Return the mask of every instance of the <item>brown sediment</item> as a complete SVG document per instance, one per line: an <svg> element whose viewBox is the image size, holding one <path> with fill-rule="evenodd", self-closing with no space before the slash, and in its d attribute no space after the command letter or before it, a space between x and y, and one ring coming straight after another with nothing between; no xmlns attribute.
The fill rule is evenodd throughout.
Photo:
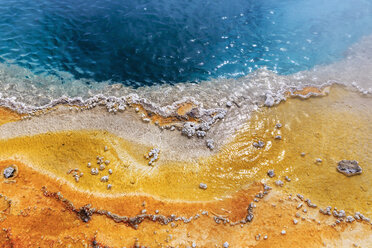
<svg viewBox="0 0 372 248"><path fill-rule="evenodd" d="M308 87L304 87L303 89L291 91L288 91L286 94L287 97L299 97L304 98L312 96L324 96L328 94L331 87L332 86L321 87L323 88L309 86Z"/></svg>
<svg viewBox="0 0 372 248"><path fill-rule="evenodd" d="M171 126L173 125L178 127L182 127L183 123L187 121L197 123L201 123L201 120L192 114L192 110L198 107L194 104L189 102L183 102L176 106L175 108L173 116L163 116L150 110L145 109L142 105L138 104L131 104L131 107L136 108L138 108L139 112L145 115L145 118L148 118L153 123L155 123L160 126Z"/></svg>
<svg viewBox="0 0 372 248"><path fill-rule="evenodd" d="M18 113L7 108L5 108L0 106L0 126L6 123L13 122L21 120L22 116L22 115Z"/></svg>

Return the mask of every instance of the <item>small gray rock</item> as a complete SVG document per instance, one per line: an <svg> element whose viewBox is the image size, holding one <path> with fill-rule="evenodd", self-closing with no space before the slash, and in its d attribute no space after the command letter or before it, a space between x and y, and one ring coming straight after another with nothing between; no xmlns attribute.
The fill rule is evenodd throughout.
<svg viewBox="0 0 372 248"><path fill-rule="evenodd" d="M200 189L206 190L207 189L207 185L203 183L200 183L199 186Z"/></svg>
<svg viewBox="0 0 372 248"><path fill-rule="evenodd" d="M275 176L274 170L269 170L267 173L267 175L271 178Z"/></svg>
<svg viewBox="0 0 372 248"><path fill-rule="evenodd" d="M352 176L357 175L362 173L362 169L358 164L358 162L354 160L341 160L338 164L337 168L338 172L339 172L347 176Z"/></svg>
<svg viewBox="0 0 372 248"><path fill-rule="evenodd" d="M10 166L6 168L5 168L3 172L4 177L7 179L13 177L15 172L15 168L11 166Z"/></svg>
<svg viewBox="0 0 372 248"><path fill-rule="evenodd" d="M266 144L262 141L257 141L259 142L254 142L253 145L255 148L263 148L265 145Z"/></svg>

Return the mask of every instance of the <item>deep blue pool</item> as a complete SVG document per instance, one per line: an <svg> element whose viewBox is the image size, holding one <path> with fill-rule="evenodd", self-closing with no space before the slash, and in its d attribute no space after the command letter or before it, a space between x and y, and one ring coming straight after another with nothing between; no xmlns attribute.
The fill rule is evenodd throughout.
<svg viewBox="0 0 372 248"><path fill-rule="evenodd" d="M363 36L372 33L372 2L365 0L188 0L97 0L1 0L0 5L0 62L20 65L38 74L52 74L63 77L61 72L69 72L76 78L87 78L96 81L110 80L134 86L201 80L218 77L238 77L264 66L281 74L288 74L303 70L309 69L318 64L326 64L341 58L348 47Z"/></svg>

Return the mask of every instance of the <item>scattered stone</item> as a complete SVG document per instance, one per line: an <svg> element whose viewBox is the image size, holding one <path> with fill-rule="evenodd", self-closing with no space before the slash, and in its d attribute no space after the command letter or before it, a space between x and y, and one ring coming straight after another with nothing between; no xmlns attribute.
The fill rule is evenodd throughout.
<svg viewBox="0 0 372 248"><path fill-rule="evenodd" d="M297 194L297 197L301 200L303 201L304 200L304 196L300 194Z"/></svg>
<svg viewBox="0 0 372 248"><path fill-rule="evenodd" d="M351 216L347 216L345 221L348 223L351 223L355 221L355 218Z"/></svg>
<svg viewBox="0 0 372 248"><path fill-rule="evenodd" d="M200 183L199 186L200 189L206 190L207 189L207 185L203 183Z"/></svg>
<svg viewBox="0 0 372 248"><path fill-rule="evenodd" d="M306 155L303 151L301 154L302 158L303 157Z"/></svg>
<svg viewBox="0 0 372 248"><path fill-rule="evenodd" d="M104 148L105 153L107 150L108 152L108 147L106 145Z"/></svg>
<svg viewBox="0 0 372 248"><path fill-rule="evenodd" d="M5 178L7 179L13 177L15 172L16 171L14 167L10 166L6 168L5 168L3 172L4 179Z"/></svg>
<svg viewBox="0 0 372 248"><path fill-rule="evenodd" d="M286 233L285 229L284 231L283 229L281 232L282 235L285 235Z"/></svg>
<svg viewBox="0 0 372 248"><path fill-rule="evenodd" d="M264 237L264 240L267 240L268 236L266 234Z"/></svg>
<svg viewBox="0 0 372 248"><path fill-rule="evenodd" d="M276 136L275 137L276 140L281 140L282 138L282 136L280 135L278 135Z"/></svg>
<svg viewBox="0 0 372 248"><path fill-rule="evenodd" d="M362 168L357 164L359 163L355 160L341 160L338 164L337 168L338 172L339 172L347 176L352 176L357 175L362 173Z"/></svg>
<svg viewBox="0 0 372 248"><path fill-rule="evenodd" d="M294 218L293 222L296 226L298 223L299 222L295 219Z"/></svg>
<svg viewBox="0 0 372 248"><path fill-rule="evenodd" d="M362 220L367 222L370 223L370 219L366 217L362 214L358 212L356 212L354 216L355 219L358 220Z"/></svg>
<svg viewBox="0 0 372 248"><path fill-rule="evenodd" d="M303 203L301 203L295 208L300 209L303 205Z"/></svg>
<svg viewBox="0 0 372 248"><path fill-rule="evenodd" d="M196 132L196 136L200 138L205 137L206 133L207 132L199 130L197 131Z"/></svg>
<svg viewBox="0 0 372 248"><path fill-rule="evenodd" d="M224 242L223 247L224 248L228 248L229 247L229 243L228 242Z"/></svg>
<svg viewBox="0 0 372 248"><path fill-rule="evenodd" d="M298 218L300 218L300 213L296 213L295 217L296 216Z"/></svg>
<svg viewBox="0 0 372 248"><path fill-rule="evenodd" d="M160 151L161 150L157 148L153 148L148 154L146 157L145 155L146 159L150 159L150 162L149 160L148 165L152 165L157 159L158 161Z"/></svg>
<svg viewBox="0 0 372 248"><path fill-rule="evenodd" d="M339 218L347 217L346 216L346 214L344 210L339 210L341 211L334 210L333 212L333 216Z"/></svg>
<svg viewBox="0 0 372 248"><path fill-rule="evenodd" d="M89 162L87 165L88 169L89 168L91 167L91 163Z"/></svg>
<svg viewBox="0 0 372 248"><path fill-rule="evenodd" d="M112 187L112 185L110 184L109 185L108 183L107 188L109 191Z"/></svg>
<svg viewBox="0 0 372 248"><path fill-rule="evenodd" d="M107 165L111 164L110 163L109 159L108 161L107 159L104 163Z"/></svg>
<svg viewBox="0 0 372 248"><path fill-rule="evenodd" d="M332 215L331 211L332 207L330 206L329 206L325 209L320 209L319 212L325 215L330 215L328 216Z"/></svg>
<svg viewBox="0 0 372 248"><path fill-rule="evenodd" d="M230 108L232 106L232 102L231 101L227 101L226 104L226 106Z"/></svg>
<svg viewBox="0 0 372 248"><path fill-rule="evenodd" d="M274 170L269 170L267 173L267 175L271 178L275 176Z"/></svg>
<svg viewBox="0 0 372 248"><path fill-rule="evenodd" d="M316 163L321 163L322 161L322 159L318 158L316 159Z"/></svg>
<svg viewBox="0 0 372 248"><path fill-rule="evenodd" d="M274 126L279 129L282 127L282 124L280 123L278 123Z"/></svg>
<svg viewBox="0 0 372 248"><path fill-rule="evenodd" d="M291 182L291 179L287 176L285 176L285 180L288 182Z"/></svg>
<svg viewBox="0 0 372 248"><path fill-rule="evenodd" d="M278 186L282 187L284 184L281 180L277 180L276 182L275 180L275 184Z"/></svg>
<svg viewBox="0 0 372 248"><path fill-rule="evenodd" d="M303 210L304 213L307 213L307 209L305 207Z"/></svg>
<svg viewBox="0 0 372 248"><path fill-rule="evenodd" d="M264 105L268 107L272 107L273 106L275 102L274 99L271 94L266 94L266 99Z"/></svg>
<svg viewBox="0 0 372 248"><path fill-rule="evenodd" d="M110 174L112 174L112 169L109 169L108 172Z"/></svg>
<svg viewBox="0 0 372 248"><path fill-rule="evenodd" d="M195 134L196 130L196 125L192 122L186 122L183 127L181 133L182 131L182 134L190 138Z"/></svg>
<svg viewBox="0 0 372 248"><path fill-rule="evenodd" d="M105 169L105 165L104 164L100 164L99 169L100 170L104 170Z"/></svg>
<svg viewBox="0 0 372 248"><path fill-rule="evenodd" d="M109 180L109 176L102 176L100 180L102 182L107 182Z"/></svg>
<svg viewBox="0 0 372 248"><path fill-rule="evenodd" d="M212 139L207 139L206 142L206 146L211 150L215 149L214 148L214 140Z"/></svg>
<svg viewBox="0 0 372 248"><path fill-rule="evenodd" d="M194 241L192 244L192 248L196 248L196 243Z"/></svg>
<svg viewBox="0 0 372 248"><path fill-rule="evenodd" d="M311 200L310 199L306 199L305 201L309 207L315 208L318 206L315 204L311 203Z"/></svg>
<svg viewBox="0 0 372 248"><path fill-rule="evenodd" d="M98 168L92 168L91 171L92 176L93 175L97 175L99 173Z"/></svg>
<svg viewBox="0 0 372 248"><path fill-rule="evenodd" d="M272 189L271 187L265 184L264 183L264 188L265 192ZM274 173L274 175L275 175L275 174Z"/></svg>
<svg viewBox="0 0 372 248"><path fill-rule="evenodd" d="M263 141L259 141L257 142L253 142L253 146L256 148L262 148L266 145L265 144Z"/></svg>

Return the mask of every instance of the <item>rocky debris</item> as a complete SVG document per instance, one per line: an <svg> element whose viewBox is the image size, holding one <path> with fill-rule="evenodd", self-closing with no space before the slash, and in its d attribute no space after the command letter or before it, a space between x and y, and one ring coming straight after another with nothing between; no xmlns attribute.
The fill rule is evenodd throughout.
<svg viewBox="0 0 372 248"><path fill-rule="evenodd" d="M318 158L316 159L316 163L322 163L322 159Z"/></svg>
<svg viewBox="0 0 372 248"><path fill-rule="evenodd" d="M285 235L286 233L285 229L284 231L283 229L281 232L282 235Z"/></svg>
<svg viewBox="0 0 372 248"><path fill-rule="evenodd" d="M268 191L272 189L271 187L265 184L264 185L264 191L265 189L264 193L264 195L266 191L266 195Z"/></svg>
<svg viewBox="0 0 372 248"><path fill-rule="evenodd" d="M229 243L228 242L224 242L223 247L224 248L228 248L229 247Z"/></svg>
<svg viewBox="0 0 372 248"><path fill-rule="evenodd" d="M253 212L254 204L252 203L250 203L247 210L248 213L245 219L247 221L245 222L250 222L252 221L254 217Z"/></svg>
<svg viewBox="0 0 372 248"><path fill-rule="evenodd" d="M309 207L315 208L318 206L315 204L311 203L311 200L310 199L306 199L305 201Z"/></svg>
<svg viewBox="0 0 372 248"><path fill-rule="evenodd" d="M275 137L276 140L281 140L282 138L282 136L280 135L278 135L276 136Z"/></svg>
<svg viewBox="0 0 372 248"><path fill-rule="evenodd" d="M109 178L109 176L102 176L100 180L102 182L108 182Z"/></svg>
<svg viewBox="0 0 372 248"><path fill-rule="evenodd" d="M226 104L227 107L229 108L233 105L231 101L227 101Z"/></svg>
<svg viewBox="0 0 372 248"><path fill-rule="evenodd" d="M299 222L295 219L294 218L293 222L296 226L298 223Z"/></svg>
<svg viewBox="0 0 372 248"><path fill-rule="evenodd" d="M84 222L88 222L91 218L91 217L93 214L95 210L93 207L92 209L90 204L88 204L80 208L77 212L78 217Z"/></svg>
<svg viewBox="0 0 372 248"><path fill-rule="evenodd" d="M330 215L328 216L332 215L331 209L333 208L330 206L329 206L324 209L320 209L319 212L325 215Z"/></svg>
<svg viewBox="0 0 372 248"><path fill-rule="evenodd" d="M350 216L347 216L345 220L347 223L351 223L355 221L354 217Z"/></svg>
<svg viewBox="0 0 372 248"><path fill-rule="evenodd" d="M91 171L92 176L93 175L97 175L99 173L98 168L92 168Z"/></svg>
<svg viewBox="0 0 372 248"><path fill-rule="evenodd" d="M281 180L277 180L276 182L275 180L275 184L278 186L282 187L284 184Z"/></svg>
<svg viewBox="0 0 372 248"><path fill-rule="evenodd" d="M206 190L207 189L207 185L203 183L200 183L199 186L200 189Z"/></svg>
<svg viewBox="0 0 372 248"><path fill-rule="evenodd" d="M362 214L360 212L356 212L354 216L355 219L358 220L362 220L368 222L370 222L370 219L366 217Z"/></svg>
<svg viewBox="0 0 372 248"><path fill-rule="evenodd" d="M125 216L120 216L103 209L98 209L92 208L89 204L79 209L75 208L74 204L63 196L60 192L49 192L45 186L41 188L44 196L54 198L60 201L65 207L67 209L73 212L84 222L88 222L93 214L103 215L111 219L117 223L123 223L137 230L139 224L140 224L145 220L153 221L154 222L158 222L161 224L166 225L175 221L182 221L185 223L189 223L193 218L192 216L188 219L184 217L176 217L175 215L171 215L167 217L162 215L143 214L137 215L133 217Z"/></svg>
<svg viewBox="0 0 372 248"><path fill-rule="evenodd" d="M266 94L266 101L265 99L264 105L268 107L272 107L274 105L275 101L272 95L270 94Z"/></svg>
<svg viewBox="0 0 372 248"><path fill-rule="evenodd" d="M201 131L199 130L197 131L196 132L196 136L200 138L205 137L206 136L206 132L205 131Z"/></svg>
<svg viewBox="0 0 372 248"><path fill-rule="evenodd" d="M197 125L195 123L191 122L186 122L183 126L182 131L181 131L183 135L187 136L187 137L191 138L196 132Z"/></svg>
<svg viewBox="0 0 372 248"><path fill-rule="evenodd" d="M307 154L304 152L302 152L301 155L303 157Z"/></svg>
<svg viewBox="0 0 372 248"><path fill-rule="evenodd" d="M271 178L275 176L274 170L269 170L267 173L267 175Z"/></svg>
<svg viewBox="0 0 372 248"><path fill-rule="evenodd" d="M291 179L287 176L285 176L285 180L288 182L291 182Z"/></svg>
<svg viewBox="0 0 372 248"><path fill-rule="evenodd" d="M337 211L336 209L332 212L334 217L341 218L346 217L346 214L344 210Z"/></svg>
<svg viewBox="0 0 372 248"><path fill-rule="evenodd" d="M16 171L16 169L12 166L8 166L8 167L4 169L3 174L4 178L8 179L9 178L13 177Z"/></svg>
<svg viewBox="0 0 372 248"><path fill-rule="evenodd" d="M256 148L263 148L265 146L265 142L261 141L257 141L259 142L253 142L253 146Z"/></svg>
<svg viewBox="0 0 372 248"><path fill-rule="evenodd" d="M278 123L274 126L278 129L280 129L282 126L282 124L280 123Z"/></svg>
<svg viewBox="0 0 372 248"><path fill-rule="evenodd" d="M148 165L152 165L158 158L159 157L160 149L156 148L154 148L148 153L149 154L145 156L146 159L150 159L150 162L149 160Z"/></svg>
<svg viewBox="0 0 372 248"><path fill-rule="evenodd" d="M214 140L212 139L208 139L207 141L206 139L206 144L209 149L212 150L214 149Z"/></svg>
<svg viewBox="0 0 372 248"><path fill-rule="evenodd" d="M338 172L339 172L347 176L352 176L357 175L362 173L362 168L357 164L359 163L355 160L341 160L338 164L337 168Z"/></svg>
<svg viewBox="0 0 372 248"><path fill-rule="evenodd" d="M300 194L297 194L297 197L301 200L303 201L304 200L304 196Z"/></svg>

